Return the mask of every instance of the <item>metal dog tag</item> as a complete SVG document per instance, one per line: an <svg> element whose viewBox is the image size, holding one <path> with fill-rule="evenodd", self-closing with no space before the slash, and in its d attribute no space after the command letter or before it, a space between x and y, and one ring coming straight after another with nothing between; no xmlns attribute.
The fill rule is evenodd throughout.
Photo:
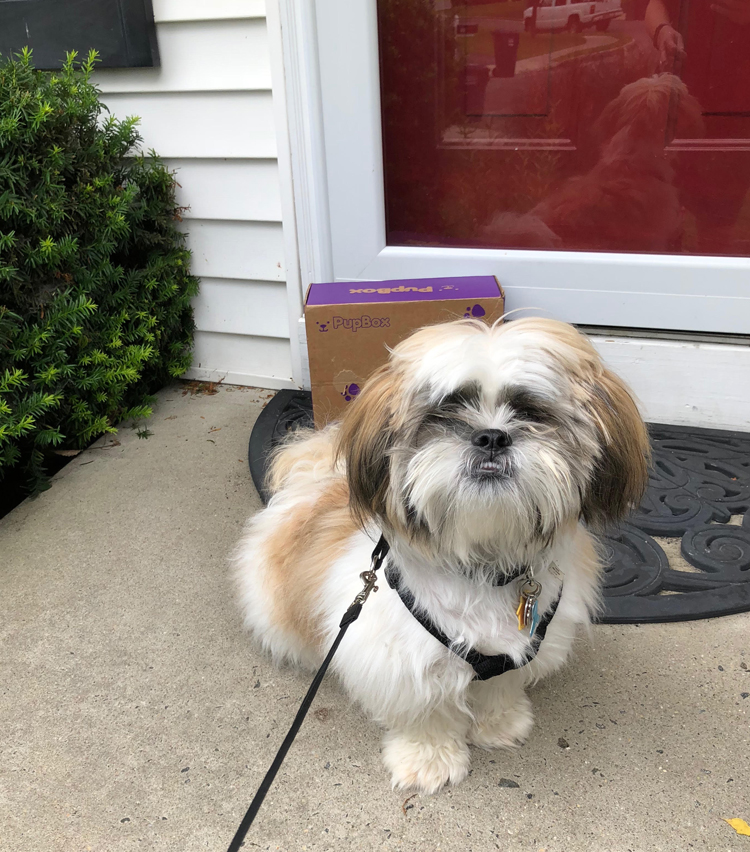
<svg viewBox="0 0 750 852"><path fill-rule="evenodd" d="M522 587L519 603L516 613L518 620L518 629L522 630L528 627L530 631L530 638L532 638L539 624L538 605L538 599L541 593L542 588L541 584L531 578L527 578Z"/></svg>
<svg viewBox="0 0 750 852"><path fill-rule="evenodd" d="M533 638L534 635L539 624L538 605L538 601L535 599L533 602L530 619L529 620L529 638Z"/></svg>

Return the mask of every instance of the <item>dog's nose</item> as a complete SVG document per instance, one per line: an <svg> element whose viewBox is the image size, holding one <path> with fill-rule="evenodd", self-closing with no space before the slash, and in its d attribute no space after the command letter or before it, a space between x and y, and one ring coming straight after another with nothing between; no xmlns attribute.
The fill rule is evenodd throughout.
<svg viewBox="0 0 750 852"><path fill-rule="evenodd" d="M486 429L473 433L471 440L472 445L491 453L509 447L512 443L512 439L510 435L506 430L496 429Z"/></svg>

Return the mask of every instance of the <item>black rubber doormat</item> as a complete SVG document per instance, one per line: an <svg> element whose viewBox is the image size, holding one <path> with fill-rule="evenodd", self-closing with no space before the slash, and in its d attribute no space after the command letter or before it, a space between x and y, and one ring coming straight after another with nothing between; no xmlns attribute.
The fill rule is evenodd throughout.
<svg viewBox="0 0 750 852"><path fill-rule="evenodd" d="M638 510L623 524L601 538L607 564L604 589L605 611L600 620L605 623L651 623L690 620L750 611L750 433L651 424L649 429L654 453L649 488ZM264 502L268 498L263 485L267 457L273 446L293 428L312 425L311 394L303 391L281 391L265 406L252 431L249 448L249 461L252 478ZM671 564L666 551L673 555Z"/></svg>

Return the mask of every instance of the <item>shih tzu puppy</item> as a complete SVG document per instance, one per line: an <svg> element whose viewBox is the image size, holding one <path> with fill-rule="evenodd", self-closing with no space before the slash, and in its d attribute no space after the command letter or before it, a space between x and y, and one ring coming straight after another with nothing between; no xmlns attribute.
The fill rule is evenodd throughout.
<svg viewBox="0 0 750 852"><path fill-rule="evenodd" d="M646 430L626 385L603 366L592 344L567 323L529 317L493 327L472 319L424 328L395 347L388 362L372 376L339 425L296 434L276 455L270 471L270 504L249 521L235 561L245 623L274 658L317 668L338 631L341 617L361 588L360 573L368 568L373 544L382 535L391 547L378 593L371 596L331 664L348 693L385 731L383 758L394 786L431 793L468 775L471 744L488 749L520 745L528 735L534 718L523 688L564 664L579 626L587 625L598 607L601 566L590 530L619 519L638 501L646 484L649 447Z"/></svg>

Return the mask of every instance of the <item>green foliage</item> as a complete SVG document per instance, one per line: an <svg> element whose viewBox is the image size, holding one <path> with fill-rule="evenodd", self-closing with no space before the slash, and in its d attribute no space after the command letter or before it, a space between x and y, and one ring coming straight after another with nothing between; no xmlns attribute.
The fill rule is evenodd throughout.
<svg viewBox="0 0 750 852"><path fill-rule="evenodd" d="M137 118L119 121L108 114L90 80L96 57L95 52L77 66L72 53L58 73L35 71L28 49L12 59L0 62L0 478L13 466L24 470L30 491L45 487L44 456L54 449L81 449L102 433L114 432L120 419L149 416L149 393L188 369L194 328L190 300L197 290L197 280L189 275L190 255L176 226L179 215L174 196L174 176L154 155L138 155Z"/></svg>

